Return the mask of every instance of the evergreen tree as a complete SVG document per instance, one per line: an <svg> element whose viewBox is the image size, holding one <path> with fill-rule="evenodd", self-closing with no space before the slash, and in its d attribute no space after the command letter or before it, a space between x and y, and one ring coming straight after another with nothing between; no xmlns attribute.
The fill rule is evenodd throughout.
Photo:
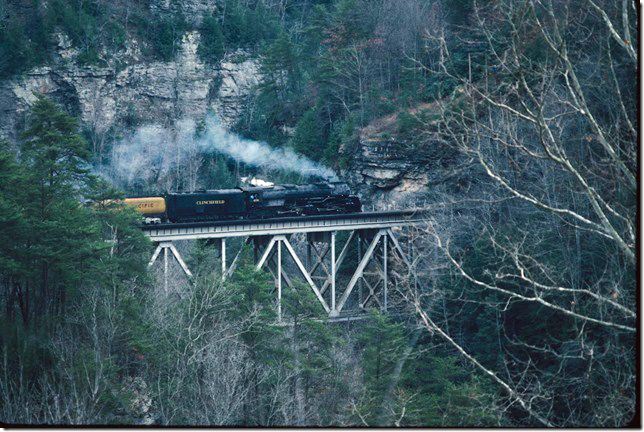
<svg viewBox="0 0 644 432"><path fill-rule="evenodd" d="M138 280L144 285L147 281L147 261L145 257L150 247L150 241L143 234L140 228L141 216L134 208L126 205L121 201L124 197L122 193L114 188L102 179L94 178L89 185L85 195L88 200L93 203L92 212L98 223L102 240L108 244L99 248L101 258L107 258L95 262L95 272L110 279L101 279L104 283L108 281L120 288L129 281Z"/></svg>
<svg viewBox="0 0 644 432"><path fill-rule="evenodd" d="M237 179L233 170L228 165L226 157L220 154L215 154L204 155L204 162L199 169L200 176L203 180L205 187L209 189L220 189L233 188L237 186Z"/></svg>
<svg viewBox="0 0 644 432"><path fill-rule="evenodd" d="M4 293L5 305L5 319L9 322L13 321L17 305L20 304L23 319L27 319L27 301L23 296L21 281L27 273L29 262L24 248L29 227L26 220L27 216L23 210L21 192L25 190L26 182L25 172L16 160L14 152L10 150L8 142L0 139L0 272Z"/></svg>
<svg viewBox="0 0 644 432"><path fill-rule="evenodd" d="M217 64L223 57L225 53L224 38L222 27L218 19L213 15L203 18L200 30L201 37L197 52L201 59L212 64Z"/></svg>
<svg viewBox="0 0 644 432"><path fill-rule="evenodd" d="M291 289L284 290L283 299L284 316L290 325L289 343L292 368L294 374L292 387L296 413L297 426L312 424L307 415L309 405L327 402L325 408L335 411L339 408L334 403L340 402L329 400L325 396L340 384L333 368L332 353L333 346L337 343L335 328L320 320L324 315L324 310L308 285L298 283ZM330 417L326 419L327 423L331 421Z"/></svg>
<svg viewBox="0 0 644 432"><path fill-rule="evenodd" d="M401 384L407 394L413 394L407 405L407 416L401 425L410 426L443 427L490 427L502 425L505 420L496 402L494 386L486 379L474 374L459 363L457 358L443 353L423 349L429 341L425 340L418 348L406 366Z"/></svg>
<svg viewBox="0 0 644 432"><path fill-rule="evenodd" d="M304 114L297 124L294 135L290 143L296 151L305 155L315 160L319 160L323 156L326 143L324 132L324 127L319 118L317 110L311 109Z"/></svg>
<svg viewBox="0 0 644 432"><path fill-rule="evenodd" d="M24 24L18 20L12 20L5 24L0 30L0 77L5 78L22 71L30 66L33 56L33 52L28 40L24 34Z"/></svg>
<svg viewBox="0 0 644 432"><path fill-rule="evenodd" d="M244 403L242 425L271 425L268 415L271 408L272 400L271 384L273 375L278 369L278 365L284 361L285 352L281 342L282 338L283 328L276 325L277 317L272 286L269 277L266 273L256 270L252 264L248 264L248 250L242 260L245 264L238 268L233 277L227 283L230 288L231 301L236 307L230 311L230 318L239 322L241 327L240 339L247 349L248 360L244 372L246 387L250 393Z"/></svg>
<svg viewBox="0 0 644 432"><path fill-rule="evenodd" d="M31 310L23 318L26 324L31 316L43 317L35 311L51 310L62 314L66 302L68 290L78 284L83 277L84 271L83 265L91 255L93 246L91 239L96 238L98 233L90 218L89 212L79 204L80 190L91 178L84 166L89 156L85 143L78 133L77 120L61 111L54 103L39 95L31 110L21 150L21 163L26 173L26 188L23 192L23 204L29 225L29 231L23 246L29 255L32 265L26 272L25 289L32 292Z"/></svg>
<svg viewBox="0 0 644 432"><path fill-rule="evenodd" d="M14 417L13 422L56 423L115 421L113 416L103 414L128 405L120 396L118 377L129 373L131 348L142 340L143 318L143 297L130 289L146 277L145 253L150 246L139 228L140 216L134 211L113 200L120 195L89 174L84 167L88 153L84 142L78 134L76 121L44 97L39 96L29 117L21 148L20 158L16 158L5 143L0 143L0 219L2 223L0 230L0 271L5 317L0 334L0 344L4 358L11 359L1 365L0 393L4 405L12 407L14 413L30 411L23 405L46 406L55 393L63 406L75 399L74 408L63 413L45 409L34 410L30 417ZM84 194L91 195L97 203L91 206L80 205ZM17 321L16 311L22 319Z"/></svg>
<svg viewBox="0 0 644 432"><path fill-rule="evenodd" d="M385 392L398 357L403 354L405 339L402 325L392 322L389 317L375 310L371 310L369 319L361 330L359 337L359 345L362 349L361 357L363 370L364 396L362 403L356 407L361 417L371 426L385 426L377 423Z"/></svg>
<svg viewBox="0 0 644 432"><path fill-rule="evenodd" d="M38 94L36 102L32 106L27 128L22 136L23 142L21 151L22 161L32 176L30 180L38 187L38 213L41 218L47 217L48 207L55 196L68 194L78 196L78 187L86 183L89 178L86 166L90 154L83 139L79 134L79 128L77 120L62 111L52 102L43 96Z"/></svg>

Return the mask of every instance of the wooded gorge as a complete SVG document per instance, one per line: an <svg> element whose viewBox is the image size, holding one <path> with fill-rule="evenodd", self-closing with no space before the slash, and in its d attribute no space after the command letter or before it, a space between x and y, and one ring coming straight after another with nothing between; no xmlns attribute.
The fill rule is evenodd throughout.
<svg viewBox="0 0 644 432"><path fill-rule="evenodd" d="M600 427L639 426L638 210L638 4L632 0L69 0L0 0L0 421L9 424L111 424L285 426ZM368 319L326 324L323 310L306 284L283 292L282 314L288 325L277 325L274 284L268 273L255 271L248 249L231 278L221 281L214 245L205 239L180 246L196 278L189 283L176 267L167 292L148 262L153 247L139 228L140 215L117 201L124 196L237 186L242 176L260 176L276 183L307 183L308 175L249 162L206 142L224 136L242 147L257 140L269 151L293 152L335 172L352 186L369 209L425 207L431 216L413 231L415 254L410 268L394 267L407 281L396 287L406 304L401 314L370 310ZM349 262L357 262L358 251L350 250Z"/></svg>

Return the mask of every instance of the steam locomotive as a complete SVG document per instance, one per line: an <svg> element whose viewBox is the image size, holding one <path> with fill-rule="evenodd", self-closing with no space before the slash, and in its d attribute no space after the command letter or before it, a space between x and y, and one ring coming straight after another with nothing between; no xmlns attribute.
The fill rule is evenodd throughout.
<svg viewBox="0 0 644 432"><path fill-rule="evenodd" d="M259 219L294 216L353 213L361 211L361 203L358 197L350 194L348 184L340 182L331 182L306 185L284 185L265 187L241 187L233 189L209 190L200 190L188 193L167 193L163 196L126 198L125 203L136 208L144 217L144 224L192 222L243 219Z"/></svg>

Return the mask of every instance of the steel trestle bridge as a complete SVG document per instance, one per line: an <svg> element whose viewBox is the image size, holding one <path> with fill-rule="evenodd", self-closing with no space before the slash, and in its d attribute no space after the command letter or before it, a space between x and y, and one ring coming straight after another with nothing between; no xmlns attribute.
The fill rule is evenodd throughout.
<svg viewBox="0 0 644 432"><path fill-rule="evenodd" d="M148 265L153 265L159 256L163 253L164 269L164 288L168 290L168 254L174 257L187 277L192 279L192 274L173 243L181 240L214 239L221 259L221 273L223 278L229 277L235 269L242 251L242 246L228 267L226 255L226 238L245 237L245 244L252 244L256 269L268 269L272 275L276 285L278 317L281 321L281 306L283 284L291 288L294 282L285 270L286 259L291 260L290 267L300 274L311 289L330 318L337 318L350 302L361 310L369 306L377 306L384 310L388 310L391 259L396 258L409 267L411 260L404 251L393 231L425 223L427 214L424 210L407 210L403 211L370 212L349 214L282 218L276 219L246 220L147 225L142 227L144 233L157 246ZM306 255L303 260L298 254L291 241L293 234L306 234ZM351 265L351 275L346 286L339 287L338 269L344 264ZM336 246L336 234L345 230L349 234L338 256ZM346 259L352 244L357 246L357 262L348 263ZM408 251L413 254L413 247Z"/></svg>

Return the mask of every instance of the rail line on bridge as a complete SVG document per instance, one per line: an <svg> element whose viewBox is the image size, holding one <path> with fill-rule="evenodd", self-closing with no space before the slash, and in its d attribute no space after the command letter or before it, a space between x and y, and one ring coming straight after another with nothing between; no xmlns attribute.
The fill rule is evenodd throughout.
<svg viewBox="0 0 644 432"><path fill-rule="evenodd" d="M163 252L164 266L164 288L168 290L168 254L174 257L188 278L194 277L173 243L181 240L216 239L221 261L221 273L223 278L230 276L235 269L243 247L238 252L229 267L226 255L226 238L246 237L245 243L253 245L254 262L257 269L267 269L273 276L276 288L278 316L281 320L282 285L293 287L293 280L285 271L285 259L290 258L292 265L305 280L330 318L338 318L348 303L356 303L360 310L370 306L377 306L384 311L389 307L390 259L397 256L408 267L411 261L399 243L394 230L426 223L427 212L423 210L401 211L373 212L334 215L280 218L276 219L246 220L148 225L142 227L143 231L157 246L149 263L151 267ZM338 270L345 262L352 243L357 246L358 261L345 288L338 293ZM306 256L302 260L289 240L294 234L306 234ZM349 231L349 235L342 248L340 254L336 256L336 234L340 231ZM350 302L355 286L359 286L357 298Z"/></svg>

